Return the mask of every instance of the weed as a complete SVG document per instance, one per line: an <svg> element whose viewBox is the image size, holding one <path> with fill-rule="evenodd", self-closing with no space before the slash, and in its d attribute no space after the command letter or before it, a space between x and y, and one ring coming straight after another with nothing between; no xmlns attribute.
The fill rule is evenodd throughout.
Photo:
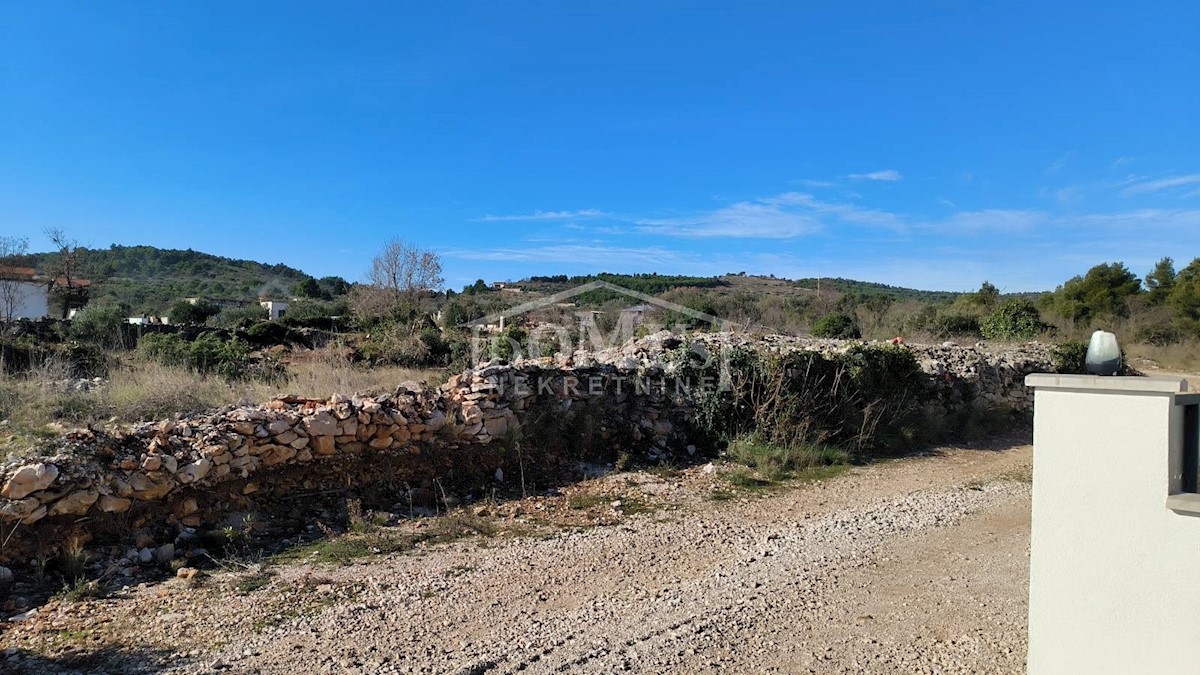
<svg viewBox="0 0 1200 675"><path fill-rule="evenodd" d="M586 510L608 504L612 501L612 497L608 495L598 494L573 494L567 498L568 507L573 510Z"/></svg>

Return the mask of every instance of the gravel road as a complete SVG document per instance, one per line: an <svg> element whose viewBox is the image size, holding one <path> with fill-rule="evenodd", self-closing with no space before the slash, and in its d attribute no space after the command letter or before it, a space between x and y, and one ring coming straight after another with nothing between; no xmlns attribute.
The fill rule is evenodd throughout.
<svg viewBox="0 0 1200 675"><path fill-rule="evenodd" d="M943 449L933 455L859 468L833 479L758 496L717 501L711 499L714 477L697 469L678 479L658 479L645 474L617 474L592 482L653 495L661 509L621 519L617 525L570 529L547 536L477 538L348 566L293 565L282 569L266 589L234 594L221 579L193 588L176 581L141 586L115 598L44 611L41 625L18 626L0 644L22 649L7 665L29 672L96 671L284 673L548 673L555 672L1004 673L1024 671L1031 449L1026 444L985 449ZM67 658L48 656L44 631L102 614L111 624Z"/></svg>

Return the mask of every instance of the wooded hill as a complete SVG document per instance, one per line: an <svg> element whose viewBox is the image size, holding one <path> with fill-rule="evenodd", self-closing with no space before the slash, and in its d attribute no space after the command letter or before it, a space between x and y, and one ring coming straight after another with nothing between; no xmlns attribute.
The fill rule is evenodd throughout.
<svg viewBox="0 0 1200 675"><path fill-rule="evenodd" d="M79 276L94 281L92 303L125 305L132 313L164 311L181 298L200 297L217 300L251 301L263 296L289 297L293 285L311 278L303 272L283 264L270 265L254 261L233 259L191 250L160 249L152 246L127 246L113 245L106 249L81 249ZM51 274L57 267L59 253L35 253L21 256L14 261L18 266L32 267Z"/></svg>

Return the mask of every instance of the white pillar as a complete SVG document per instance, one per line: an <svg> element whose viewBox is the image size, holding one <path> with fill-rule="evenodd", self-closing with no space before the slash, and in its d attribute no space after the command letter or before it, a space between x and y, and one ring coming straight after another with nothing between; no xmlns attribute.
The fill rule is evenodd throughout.
<svg viewBox="0 0 1200 675"><path fill-rule="evenodd" d="M1200 402L1200 396L1186 393L1187 382L1178 378L1107 377L1039 374L1027 376L1026 385L1035 388L1035 431L1030 574L1028 672L1035 675L1057 675L1063 673L1200 673L1200 534L1200 497L1181 496L1186 406Z"/></svg>

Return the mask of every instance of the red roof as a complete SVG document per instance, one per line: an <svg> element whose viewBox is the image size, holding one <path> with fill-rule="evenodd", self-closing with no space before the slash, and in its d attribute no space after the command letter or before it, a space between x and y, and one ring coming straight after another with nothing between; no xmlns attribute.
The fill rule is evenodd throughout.
<svg viewBox="0 0 1200 675"><path fill-rule="evenodd" d="M24 278L32 280L36 273L36 269L18 267L0 266L0 276Z"/></svg>

